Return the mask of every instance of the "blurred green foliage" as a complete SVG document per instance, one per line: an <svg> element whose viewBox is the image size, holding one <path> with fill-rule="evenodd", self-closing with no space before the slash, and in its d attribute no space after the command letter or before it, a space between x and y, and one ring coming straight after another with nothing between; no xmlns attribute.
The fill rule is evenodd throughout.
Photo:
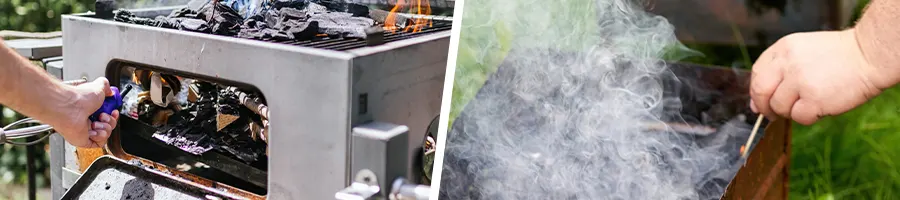
<svg viewBox="0 0 900 200"><path fill-rule="evenodd" d="M92 8L94 0L2 0L0 3L0 30L15 30L31 32L39 32L60 31L61 14L76 13L85 12Z"/></svg>

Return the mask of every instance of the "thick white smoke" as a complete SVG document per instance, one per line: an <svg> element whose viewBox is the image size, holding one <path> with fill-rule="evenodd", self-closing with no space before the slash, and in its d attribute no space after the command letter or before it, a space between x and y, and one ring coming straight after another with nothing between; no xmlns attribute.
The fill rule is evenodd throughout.
<svg viewBox="0 0 900 200"><path fill-rule="evenodd" d="M448 133L441 187L441 199L717 199L738 168L732 151L723 151L726 146L733 137L750 132L740 116L721 128L711 137L701 138L672 131L648 129L647 124L682 121L679 115L682 103L670 88L679 83L662 59L669 47L682 47L674 34L674 28L665 18L642 11L644 3L625 0L572 0L550 1L526 0L466 0L465 12L482 13L476 17L464 17L464 35L468 28L507 27L511 50L495 73L467 105ZM497 45L497 35L489 35L482 39L484 45ZM476 52L487 58L492 52Z"/></svg>

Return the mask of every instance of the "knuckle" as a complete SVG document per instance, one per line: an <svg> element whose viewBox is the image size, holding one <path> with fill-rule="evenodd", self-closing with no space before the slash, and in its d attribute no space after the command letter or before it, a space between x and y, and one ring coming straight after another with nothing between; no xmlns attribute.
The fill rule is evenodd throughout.
<svg viewBox="0 0 900 200"><path fill-rule="evenodd" d="M783 116L786 117L790 117L790 112L784 105L784 104L776 102L772 102L771 104L770 102L770 108L775 115Z"/></svg>
<svg viewBox="0 0 900 200"><path fill-rule="evenodd" d="M771 93L770 89L768 89L768 87L764 82L758 81L753 81L751 84L750 92L752 97L757 98L763 98L769 96ZM761 103L763 102L759 102L757 103Z"/></svg>

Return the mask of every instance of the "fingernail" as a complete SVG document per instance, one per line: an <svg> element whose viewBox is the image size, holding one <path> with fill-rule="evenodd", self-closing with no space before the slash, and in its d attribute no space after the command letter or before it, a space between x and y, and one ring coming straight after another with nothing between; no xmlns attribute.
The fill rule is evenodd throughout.
<svg viewBox="0 0 900 200"><path fill-rule="evenodd" d="M89 131L89 136L96 136L97 134L97 132L95 131Z"/></svg>
<svg viewBox="0 0 900 200"><path fill-rule="evenodd" d="M104 125L101 123L94 123L94 129L104 129Z"/></svg>
<svg viewBox="0 0 900 200"><path fill-rule="evenodd" d="M109 122L110 120L110 116L106 114L102 114L100 118L101 121L104 122Z"/></svg>
<svg viewBox="0 0 900 200"><path fill-rule="evenodd" d="M752 100L750 102L750 106L751 110L755 113L758 113L758 109Z"/></svg>

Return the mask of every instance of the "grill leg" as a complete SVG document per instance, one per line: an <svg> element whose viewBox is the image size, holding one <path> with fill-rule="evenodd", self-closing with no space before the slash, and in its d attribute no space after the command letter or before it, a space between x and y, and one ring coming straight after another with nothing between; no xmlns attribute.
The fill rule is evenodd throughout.
<svg viewBox="0 0 900 200"><path fill-rule="evenodd" d="M36 172L34 161L35 163L35 149L34 145L25 146L26 150L26 163L28 183L28 196L29 200L36 200L36 183L35 170ZM33 141L37 139L36 137L32 136L28 141Z"/></svg>

